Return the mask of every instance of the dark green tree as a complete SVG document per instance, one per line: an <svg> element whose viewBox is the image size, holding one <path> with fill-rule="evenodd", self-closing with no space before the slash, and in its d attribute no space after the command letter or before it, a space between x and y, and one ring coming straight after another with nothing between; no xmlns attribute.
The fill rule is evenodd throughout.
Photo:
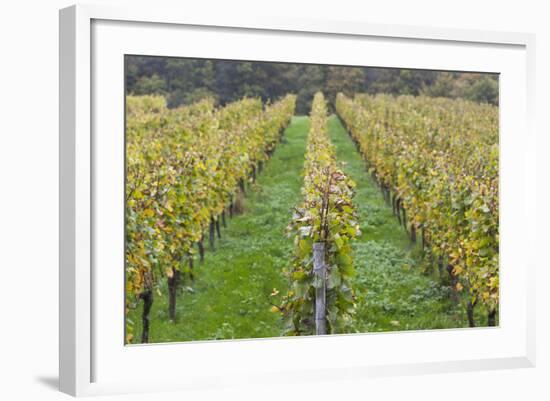
<svg viewBox="0 0 550 401"><path fill-rule="evenodd" d="M298 94L296 109L297 114L308 114L314 93L323 90L329 103L333 103L338 92L342 92L349 96L359 93L388 93L396 95L419 95L467 98L474 101L498 104L498 76L494 74L484 74L372 67L329 66L322 65L228 60L216 60L164 57L140 56L126 56L126 93L139 94L162 94L166 96L169 108L191 103L209 96L222 105L246 96L253 97L261 97L264 102L274 101L288 93Z"/></svg>
<svg viewBox="0 0 550 401"><path fill-rule="evenodd" d="M360 67L330 66L326 70L326 78L323 90L327 99L334 109L335 100L338 93L341 92L348 96L352 96L356 93L364 92L366 88L366 78L365 69Z"/></svg>

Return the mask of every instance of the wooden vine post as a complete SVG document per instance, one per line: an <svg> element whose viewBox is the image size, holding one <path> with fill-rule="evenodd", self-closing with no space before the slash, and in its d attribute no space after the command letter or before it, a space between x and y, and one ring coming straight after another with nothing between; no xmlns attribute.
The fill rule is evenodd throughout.
<svg viewBox="0 0 550 401"><path fill-rule="evenodd" d="M313 270L315 277L315 327L317 336L327 334L326 321L326 274L325 251L325 242L317 242L313 244Z"/></svg>

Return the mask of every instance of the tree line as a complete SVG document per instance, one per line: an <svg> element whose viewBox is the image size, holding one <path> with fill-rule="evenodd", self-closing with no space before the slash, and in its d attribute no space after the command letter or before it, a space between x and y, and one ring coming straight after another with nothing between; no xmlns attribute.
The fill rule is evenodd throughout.
<svg viewBox="0 0 550 401"><path fill-rule="evenodd" d="M424 95L436 97L463 98L482 103L498 104L498 75L494 74L387 68L342 66L270 62L200 59L146 56L126 56L125 67L126 93L134 95L148 95L157 94L164 95L170 108L192 103L208 97L213 98L216 103L222 106L246 96L251 97L259 97L265 102L273 101L289 93L297 94L296 114L307 114L315 93L322 90L332 109L339 91L351 97L354 93L386 93L398 95Z"/></svg>

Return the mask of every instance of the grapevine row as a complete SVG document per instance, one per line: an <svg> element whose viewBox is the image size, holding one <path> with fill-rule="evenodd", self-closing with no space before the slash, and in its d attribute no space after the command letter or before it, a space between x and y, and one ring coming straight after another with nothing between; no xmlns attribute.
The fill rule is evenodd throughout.
<svg viewBox="0 0 550 401"><path fill-rule="evenodd" d="M294 254L291 267L286 273L290 281L290 289L283 299L282 306L274 308L282 313L285 320L285 335L306 335L316 333L314 317L316 313L316 291L321 287L326 290L324 302L326 320L320 323L326 327L326 333L340 333L352 330L352 319L355 310L354 295L349 280L354 274L354 266L351 249L351 241L360 234L352 201L355 183L338 168L335 156L335 150L330 141L327 124L327 109L323 95L319 92L314 97L310 117L310 126L304 165L303 201L294 211L292 221L288 227L289 233L294 239ZM322 243L322 263L327 267L322 277L315 274L313 256L314 248Z"/></svg>
<svg viewBox="0 0 550 401"><path fill-rule="evenodd" d="M414 242L420 231L423 246L432 265L448 269L456 301L461 290L467 292L466 300L469 323L474 326L473 310L476 304L482 303L488 314L488 325L495 325L499 299L498 160L498 111L496 107L460 100L421 97L380 95L357 95L353 100L339 93L336 103L337 112L347 127L369 167L399 219L407 228Z"/></svg>
<svg viewBox="0 0 550 401"><path fill-rule="evenodd" d="M216 110L213 101L207 100L175 109L168 109L162 96L127 97L128 124L127 129L126 246L127 307L135 307L140 298L144 301L142 342L147 342L148 312L151 306L154 292L160 292L160 278L166 277L168 284L170 318L174 321L176 292L182 273L188 273L193 280L193 262L198 249L202 260L204 253L203 239L206 231L210 230L210 246L214 248L214 226L219 231L219 220L225 221L225 211L232 213L234 200L239 191L244 190L244 182L251 176L255 179L256 172L270 155L294 112L295 96L289 95L280 101L264 107L259 99L245 98Z"/></svg>

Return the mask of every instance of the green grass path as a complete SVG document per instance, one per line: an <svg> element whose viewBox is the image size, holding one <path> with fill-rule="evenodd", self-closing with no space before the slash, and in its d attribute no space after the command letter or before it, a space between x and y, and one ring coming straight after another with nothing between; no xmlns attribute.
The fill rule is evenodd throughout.
<svg viewBox="0 0 550 401"><path fill-rule="evenodd" d="M281 273L291 260L292 242L285 236L285 229L291 218L291 210L301 199L302 174L306 142L309 125L307 117L294 117L285 134L285 139L278 146L254 185L247 187L244 213L227 220L227 228L221 228L222 239L216 242L216 251L212 252L207 248L204 263L195 262L195 283L193 284L186 278L177 301L177 322L168 321L166 289L162 297L156 296L151 313L150 342L163 342L214 339L272 337L279 336L282 330L280 315L271 312L270 294L275 287L283 293L287 291L287 281ZM132 320L137 323L136 333L141 333L139 310L132 312Z"/></svg>
<svg viewBox="0 0 550 401"><path fill-rule="evenodd" d="M459 309L454 307L449 299L449 289L443 286L433 277L422 274L419 263L410 247L408 237L393 215L391 209L384 201L380 191L366 170L365 164L351 139L338 118L333 115L329 121L329 133L336 148L337 160L345 162L343 169L357 184L354 203L358 211L362 235L354 243L354 255L357 275L354 281L358 303L357 327L358 331L377 331L465 327L467 322Z"/></svg>

